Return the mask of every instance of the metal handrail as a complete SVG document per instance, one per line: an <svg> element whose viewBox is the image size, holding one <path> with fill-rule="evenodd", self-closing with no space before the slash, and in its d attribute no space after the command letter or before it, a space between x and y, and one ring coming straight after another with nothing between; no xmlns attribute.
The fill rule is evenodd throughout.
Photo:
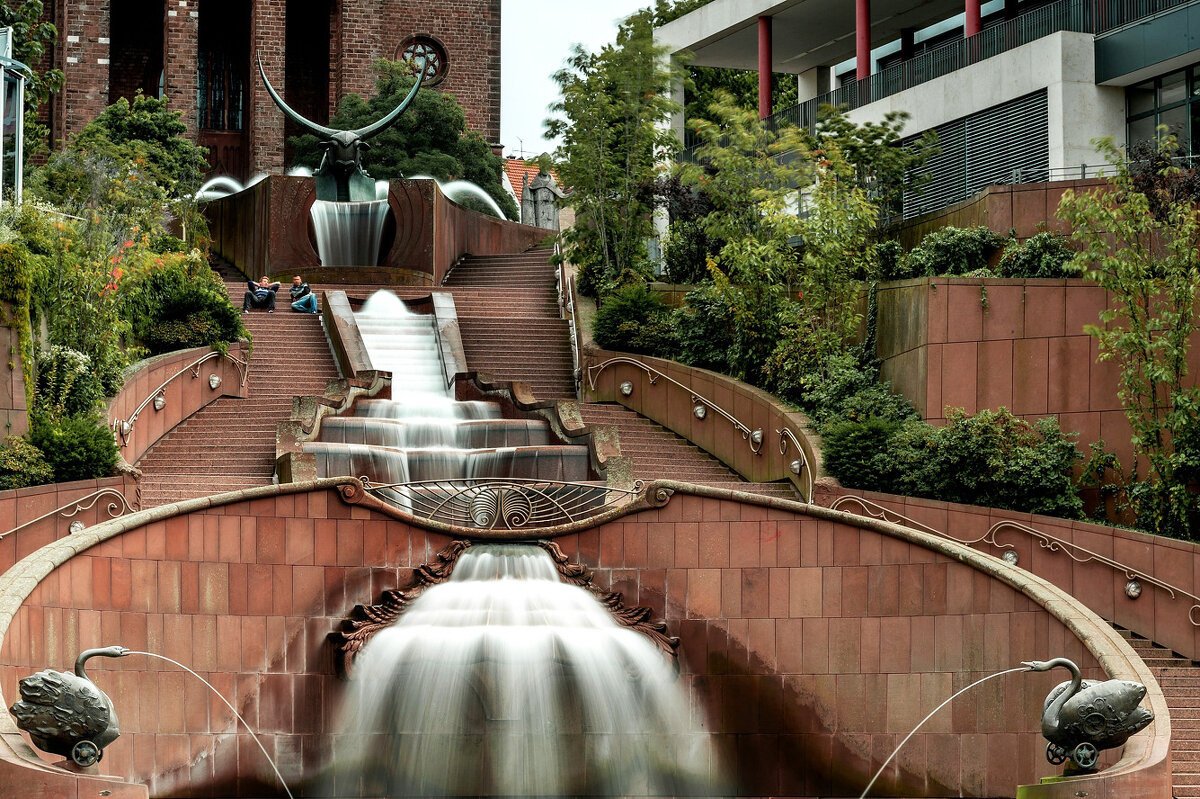
<svg viewBox="0 0 1200 799"><path fill-rule="evenodd" d="M57 514L66 518L70 518L83 511L91 509L102 497L111 496L115 498L106 508L109 518L116 518L132 510L123 493L112 488L103 488L65 504L18 526L6 532L0 533L0 539L18 532L37 523ZM72 534L84 529L81 521L71 522L70 530ZM66 510L74 505L71 511ZM80 525L77 529L74 525Z"/></svg>
<svg viewBox="0 0 1200 799"><path fill-rule="evenodd" d="M799 468L792 468L793 473L799 475L803 473L807 484L807 491L804 497L806 502L812 502L815 484L812 470L799 440L790 429L785 427L775 431L780 438L779 447L779 454L786 457L789 443L794 446L798 456L797 464Z"/></svg>
<svg viewBox="0 0 1200 799"><path fill-rule="evenodd" d="M566 261L560 261L557 277L560 309L563 315L568 321L568 331L570 336L573 374L576 390L577 399L580 399L581 379L581 360L575 301L575 280L566 274ZM561 240L556 237L553 250L556 257L561 256Z"/></svg>
<svg viewBox="0 0 1200 799"><path fill-rule="evenodd" d="M249 363L234 357L227 352L223 353L214 350L207 353L169 377L148 395L137 407L127 420L114 419L111 424L114 434L120 438L120 447L126 447L134 425L142 412L149 405L160 397L165 401L165 388L174 380L184 374L190 372L194 380L199 378L200 366L210 360L224 356L237 366L241 377L241 386L244 387L248 378Z"/></svg>
<svg viewBox="0 0 1200 799"><path fill-rule="evenodd" d="M648 373L650 385L655 385L660 377L690 393L692 403L713 410L732 424L737 431L743 435L743 439L748 441L754 455L760 455L763 442L763 433L761 429L753 430L716 403L694 391L691 387L684 384L634 358L623 356L618 356L609 359L600 364L588 367L587 371L590 391L595 391L596 377L605 369L612 365L621 363L638 367Z"/></svg>
<svg viewBox="0 0 1200 799"><path fill-rule="evenodd" d="M1193 602L1187 614L1192 625L1200 628L1200 619L1196 616L1200 608L1200 597L1133 567L1020 522L1012 520L1001 520L994 523L983 536L969 540L960 539L911 519L874 502L852 495L843 495L829 506L838 510L850 505L858 505L863 512L858 514L908 526L964 545L987 544L1003 552L1009 552L1012 556L1003 558L1012 565L1017 565L1017 556L1014 545L999 542L996 537L1001 531L1010 529L1022 532L1035 540L1041 548L1051 552L1061 552L1079 564L1096 562L1124 575L1128 581L1125 592L1130 599L1136 599L1141 593L1141 584L1148 584L1165 591L1173 600L1182 595Z"/></svg>
<svg viewBox="0 0 1200 799"><path fill-rule="evenodd" d="M862 512L848 511L857 515L862 515L918 529L924 532L941 537L958 540L940 531L894 511L879 504L855 495L843 495L829 505L832 510L841 510L848 505L858 505Z"/></svg>

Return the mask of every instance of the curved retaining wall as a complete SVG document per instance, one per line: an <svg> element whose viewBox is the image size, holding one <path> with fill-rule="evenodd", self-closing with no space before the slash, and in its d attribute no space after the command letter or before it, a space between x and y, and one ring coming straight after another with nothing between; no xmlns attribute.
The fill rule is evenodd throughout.
<svg viewBox="0 0 1200 799"><path fill-rule="evenodd" d="M596 584L624 592L626 605L644 605L682 640L682 675L700 702L723 762L742 795L855 796L902 736L934 705L970 681L1032 657L1072 656L1091 678L1104 673L1146 681L1158 721L1127 744L1114 770L1065 784L1094 796L1169 797L1169 719L1154 680L1117 635L1067 595L1036 577L936 537L811 506L662 482L649 487L677 491L667 502L556 537L569 557L596 570ZM366 500L347 505L338 489L356 481L327 480L262 488L155 509L100 525L39 550L0 578L0 692L12 698L17 678L49 665L65 668L83 647L116 643L157 651L188 664L212 680L264 736L288 777L298 782L324 761L336 699L341 692L326 639L355 604L373 604L384 589L407 585L413 568L433 561L453 532L426 529ZM142 656L95 664L92 677L112 695L121 715L123 735L107 751L103 770L148 783L155 795L259 795L276 792L268 767L222 705L189 676ZM904 748L875 794L1013 796L1017 785L1050 773L1038 727L1042 697L1062 676L1014 674L995 680L939 715ZM0 716L0 763L6 781L26 778L17 765L39 770L7 715Z"/></svg>
<svg viewBox="0 0 1200 799"><path fill-rule="evenodd" d="M1200 660L1200 545L1121 528L1023 513L840 488L817 496L820 503L827 506L842 496L860 496L993 556L1010 549L1017 554L1019 565L1075 596L1097 614L1194 660ZM1131 599L1125 592L1129 574L1096 558L1105 558L1167 584L1164 588L1141 577L1141 594ZM1005 521L1015 521L1064 543L1060 545L1010 525L991 530Z"/></svg>
<svg viewBox="0 0 1200 799"><path fill-rule="evenodd" d="M135 364L127 371L123 387L109 403L107 413L110 426L116 431L120 456L126 463L133 464L159 439L197 411L223 396L246 397L245 374L249 357L249 345L243 341L228 344L228 356L224 356L207 347L183 350L154 357ZM161 393L165 401L161 410L154 409L153 398ZM130 430L122 436L120 422L130 422ZM209 384L213 374L221 380L215 389Z"/></svg>
<svg viewBox="0 0 1200 799"><path fill-rule="evenodd" d="M205 204L215 251L247 275L266 274L283 280L299 272L315 283L369 283L403 285L440 285L448 271L462 254L494 254L523 252L549 235L548 231L465 209L444 196L434 180L391 180L388 198L391 220L384 235L384 252L379 266L321 267L311 231L310 210L316 198L315 182L310 178L272 175L239 193Z"/></svg>
<svg viewBox="0 0 1200 799"><path fill-rule="evenodd" d="M821 453L804 414L789 408L767 392L720 374L660 358L588 348L582 358L582 388L587 401L617 402L668 428L715 457L752 483L789 479L806 499L812 495L815 482L821 475ZM699 403L706 406L705 418L697 418L693 410ZM757 447L749 437L757 429L764 438ZM621 391L621 384L628 382L632 390L628 396ZM790 466L798 459L802 461L799 473ZM718 409L726 411L733 419L727 418Z"/></svg>

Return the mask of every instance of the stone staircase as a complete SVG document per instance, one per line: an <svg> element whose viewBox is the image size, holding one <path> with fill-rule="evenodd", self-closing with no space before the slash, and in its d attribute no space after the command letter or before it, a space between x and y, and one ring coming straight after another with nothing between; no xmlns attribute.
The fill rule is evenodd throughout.
<svg viewBox="0 0 1200 799"><path fill-rule="evenodd" d="M448 275L444 285L453 292L465 354L470 367L498 379L527 381L536 397L548 399L575 398L575 391L568 322L560 317L557 304L556 269L550 262L552 250L531 250L516 255L466 256Z"/></svg>
<svg viewBox="0 0 1200 799"><path fill-rule="evenodd" d="M664 478L794 500L799 498L789 483L752 483L746 481L719 461L666 428L616 403L582 403L581 408L583 420L589 424L608 424L617 426L621 454L633 459L634 477L645 480Z"/></svg>
<svg viewBox="0 0 1200 799"><path fill-rule="evenodd" d="M319 316L291 312L284 286L274 315L255 308L242 318L253 339L247 399L224 397L199 411L161 439L135 464L144 473L140 483L141 506L146 507L227 491L271 484L274 471L277 423L291 418L293 395L322 394L328 381L339 377ZM235 306L240 308L244 290L244 279L230 267L218 264L215 268L225 280Z"/></svg>
<svg viewBox="0 0 1200 799"><path fill-rule="evenodd" d="M1173 791L1175 799L1200 799L1200 665L1130 631L1114 625L1152 671L1160 685L1170 710L1172 737L1171 753L1173 770Z"/></svg>

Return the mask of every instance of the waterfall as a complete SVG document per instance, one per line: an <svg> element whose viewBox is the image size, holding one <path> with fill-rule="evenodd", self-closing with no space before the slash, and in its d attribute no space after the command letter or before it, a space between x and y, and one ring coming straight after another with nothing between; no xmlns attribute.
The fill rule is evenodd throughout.
<svg viewBox="0 0 1200 799"><path fill-rule="evenodd" d="M394 626L377 633L357 659L344 716L344 731L335 744L333 773L337 795L388 796L667 796L710 795L716 783L713 751L688 698L663 654L646 638L617 624L607 609L585 589L561 582L550 555L535 545L476 545L462 554L449 581L427 589Z"/></svg>
<svg viewBox="0 0 1200 799"><path fill-rule="evenodd" d="M316 234L318 254L322 266L374 266L378 264L381 240L388 210L387 198L368 202L340 202L315 200L310 212Z"/></svg>

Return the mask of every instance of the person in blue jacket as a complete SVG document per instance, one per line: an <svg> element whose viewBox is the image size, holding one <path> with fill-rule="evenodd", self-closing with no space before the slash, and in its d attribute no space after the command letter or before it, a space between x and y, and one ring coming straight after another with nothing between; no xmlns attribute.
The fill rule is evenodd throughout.
<svg viewBox="0 0 1200 799"><path fill-rule="evenodd" d="M297 275L293 279L293 284L289 288L292 310L304 313L318 313L317 299L307 283L302 280L301 276Z"/></svg>
<svg viewBox="0 0 1200 799"><path fill-rule="evenodd" d="M270 282L268 277L263 275L257 283L253 281L247 281L248 288L244 297L242 313L247 313L252 306L258 308L266 308L269 313L273 313L275 304L275 295L281 286L279 282Z"/></svg>

